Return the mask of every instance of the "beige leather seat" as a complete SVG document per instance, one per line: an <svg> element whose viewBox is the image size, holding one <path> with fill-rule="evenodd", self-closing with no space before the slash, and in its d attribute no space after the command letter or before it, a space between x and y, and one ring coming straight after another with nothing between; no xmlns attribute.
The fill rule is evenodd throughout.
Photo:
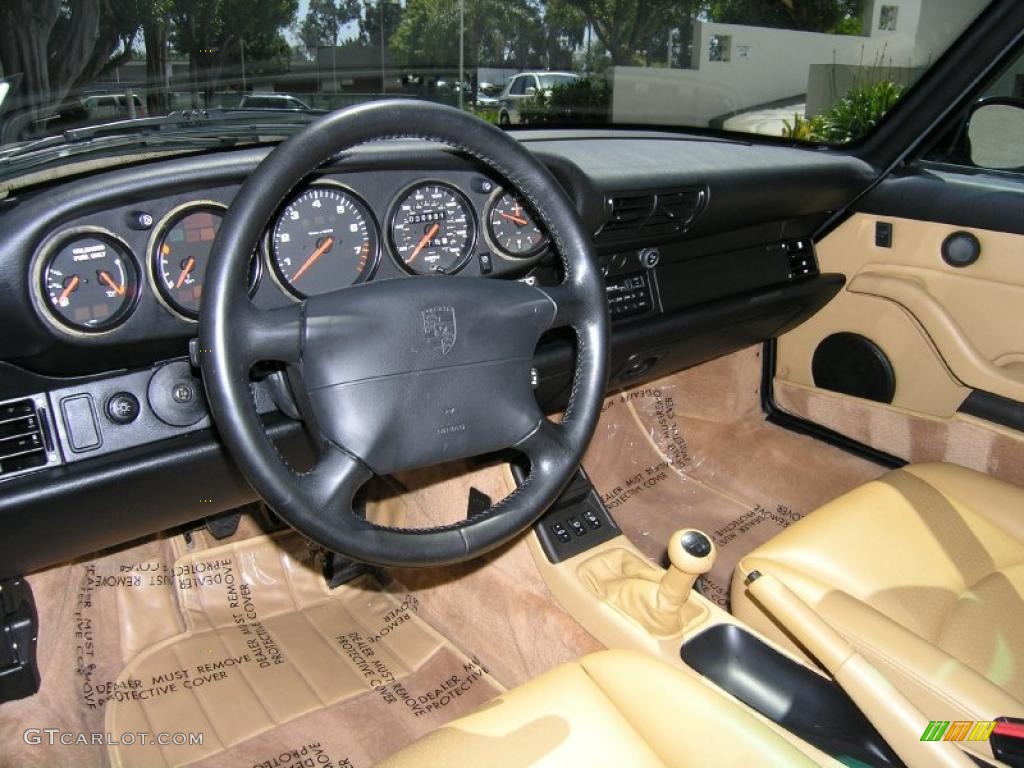
<svg viewBox="0 0 1024 768"><path fill-rule="evenodd" d="M735 615L773 638L793 647L784 630L766 615L745 590L744 579L753 570L773 574L813 607L858 649L930 719L990 719L1002 715L1024 716L1024 490L958 466L937 463L908 466L860 487L813 512L740 561L732 583L732 604Z"/></svg>
<svg viewBox="0 0 1024 768"><path fill-rule="evenodd" d="M434 766L486 766L490 768L547 767L630 768L701 766L808 766L817 765L769 727L696 678L651 657L628 651L605 651L559 667L507 693L474 712L431 733L380 764L378 768L430 768Z"/></svg>

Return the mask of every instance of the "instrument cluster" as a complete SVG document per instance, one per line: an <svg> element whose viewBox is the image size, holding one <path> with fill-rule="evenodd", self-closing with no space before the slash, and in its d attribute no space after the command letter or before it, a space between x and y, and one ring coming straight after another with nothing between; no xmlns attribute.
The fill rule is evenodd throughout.
<svg viewBox="0 0 1024 768"><path fill-rule="evenodd" d="M325 175L294 192L277 211L252 257L248 276L250 296L262 295L270 283L278 295L295 300L338 290L373 279L411 274L443 277L461 274L483 275L524 271L544 256L550 241L532 211L517 195L487 180L476 180L468 192L452 181L425 178L401 185L391 195L388 204L372 206L356 186ZM42 243L33 261L34 300L52 326L72 335L99 335L113 331L129 319L145 292L150 290L164 310L180 320L195 322L199 315L207 264L228 204L215 199L195 198L179 202L161 216L132 213L150 233L145 253L141 253L113 228L84 224L59 231Z"/></svg>

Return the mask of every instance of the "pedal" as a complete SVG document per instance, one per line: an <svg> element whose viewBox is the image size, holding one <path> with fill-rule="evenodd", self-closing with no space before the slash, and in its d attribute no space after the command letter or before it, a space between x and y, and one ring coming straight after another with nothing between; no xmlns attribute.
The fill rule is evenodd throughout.
<svg viewBox="0 0 1024 768"><path fill-rule="evenodd" d="M376 573L376 567L344 556L337 553L325 551L323 574L329 588L334 589L351 582L363 575Z"/></svg>
<svg viewBox="0 0 1024 768"><path fill-rule="evenodd" d="M241 517L241 511L235 511L235 512L214 516L204 518L204 525L206 529L214 539L219 541L227 538L235 534L238 529Z"/></svg>
<svg viewBox="0 0 1024 768"><path fill-rule="evenodd" d="M476 488L471 486L469 492L467 503L467 519L471 519L489 510L493 504L492 498Z"/></svg>
<svg viewBox="0 0 1024 768"><path fill-rule="evenodd" d="M40 677L37 662L36 650L38 633L38 616L31 588L27 581L20 577L0 580L0 677L0 703L30 697L39 691Z"/></svg>

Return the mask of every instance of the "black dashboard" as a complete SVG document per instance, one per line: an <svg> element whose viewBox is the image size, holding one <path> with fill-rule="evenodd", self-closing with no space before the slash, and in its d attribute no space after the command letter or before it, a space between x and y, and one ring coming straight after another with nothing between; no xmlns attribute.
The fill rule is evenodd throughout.
<svg viewBox="0 0 1024 768"><path fill-rule="evenodd" d="M217 441L205 409L202 382L188 359L202 293L202 273L216 229L242 182L269 150L252 148L153 160L19 190L0 201L0 412L0 557L5 575L228 509L252 496ZM613 329L610 386L620 386L682 368L782 333L819 309L842 285L842 276L818 275L811 238L815 229L870 181L871 168L842 155L665 134L579 131L524 134L521 138L561 181L593 235L605 277ZM560 278L544 232L502 179L455 152L418 141L377 143L337 158L294 190L280 190L281 205L252 259L250 287L255 304L268 308L359 282L430 273L439 280L515 279L553 283ZM550 411L558 408L569 385L574 339L555 334L542 340L535 358L537 397ZM303 441L278 374L271 370L253 385L256 401L271 433L300 452ZM163 474L188 471L191 485L154 494ZM111 510L105 496L116 482L122 502L140 511L133 517Z"/></svg>

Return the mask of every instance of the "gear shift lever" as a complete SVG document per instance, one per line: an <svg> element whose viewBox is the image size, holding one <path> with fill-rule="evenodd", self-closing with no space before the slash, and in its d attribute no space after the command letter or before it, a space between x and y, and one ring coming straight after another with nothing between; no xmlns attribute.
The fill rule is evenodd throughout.
<svg viewBox="0 0 1024 768"><path fill-rule="evenodd" d="M656 604L659 609L678 613L688 599L696 579L710 571L714 564L717 552L712 542L703 532L695 529L683 529L673 533L668 546L670 564L658 586Z"/></svg>
<svg viewBox="0 0 1024 768"><path fill-rule="evenodd" d="M694 583L699 576L711 570L716 552L714 545L706 535L694 529L683 529L672 534L668 548L670 563L668 570L664 572L624 550L610 550L606 555L599 555L582 566L579 572L581 578L595 594L637 622L653 635L659 637L672 637L682 632L688 624L705 609L699 604L687 611L687 605Z"/></svg>

